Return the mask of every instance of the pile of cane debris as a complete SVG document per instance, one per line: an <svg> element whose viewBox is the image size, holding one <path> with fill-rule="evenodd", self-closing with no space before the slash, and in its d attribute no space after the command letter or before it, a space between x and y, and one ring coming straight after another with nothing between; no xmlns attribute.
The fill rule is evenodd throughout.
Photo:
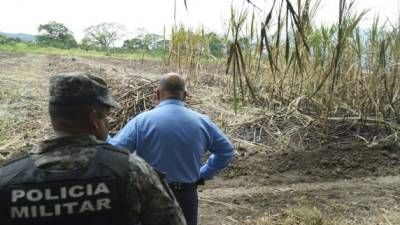
<svg viewBox="0 0 400 225"><path fill-rule="evenodd" d="M235 137L239 142L248 143L262 147L273 146L273 148L282 150L304 148L313 148L316 146L331 145L336 147L351 148L355 146L376 147L387 147L400 146L400 140L398 136L400 133L400 128L397 123L392 122L373 117L366 117L354 115L347 111L343 114L344 109L337 112L332 112L329 117L318 117L313 113L303 109L304 104L286 107L282 107L277 111L273 113L269 112L262 113L254 119L238 124L230 125L231 135Z"/></svg>
<svg viewBox="0 0 400 225"><path fill-rule="evenodd" d="M133 76L119 80L111 79L109 83L111 87L112 93L113 98L121 104L122 108L120 109L114 109L111 111L109 123L110 127L110 132L115 133L127 123L130 119L134 117L140 113L151 109L155 106L156 98L156 89L157 85L154 81L138 76Z"/></svg>

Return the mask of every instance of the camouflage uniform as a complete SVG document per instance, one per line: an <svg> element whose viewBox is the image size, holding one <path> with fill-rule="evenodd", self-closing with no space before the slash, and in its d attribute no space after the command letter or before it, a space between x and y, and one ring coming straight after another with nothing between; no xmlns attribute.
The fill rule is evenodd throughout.
<svg viewBox="0 0 400 225"><path fill-rule="evenodd" d="M143 160L136 156L131 155L129 164L130 168L129 186L127 192L127 198L129 209L130 224L137 224L140 222L147 225L178 225L185 224L184 219L179 206L154 170ZM98 140L94 136L88 135L57 138L44 141L33 148L30 152L38 168L49 170L74 170L87 167L96 153L100 148L114 150L121 150L120 148L110 145Z"/></svg>
<svg viewBox="0 0 400 225"><path fill-rule="evenodd" d="M129 157L128 152L120 148L110 145L90 134L82 134L84 135L59 137L43 141L30 150L29 155L36 168L45 171L72 171L81 170L89 167L89 165L101 151L108 150L126 156L127 170L128 177L126 179L128 186L126 189L126 196L121 196L125 201L128 224L159 225L185 225L186 223L181 210L170 190L163 180L144 160L132 155ZM100 78L82 73L73 73L71 74L65 74L52 77L50 81L50 104L61 105L66 106L70 105L99 103L108 105L112 107L120 107L120 104L111 98L108 94L108 90L106 82ZM7 177L7 170L22 160L17 160L9 163L0 168L0 190L7 187L7 182L2 178Z"/></svg>

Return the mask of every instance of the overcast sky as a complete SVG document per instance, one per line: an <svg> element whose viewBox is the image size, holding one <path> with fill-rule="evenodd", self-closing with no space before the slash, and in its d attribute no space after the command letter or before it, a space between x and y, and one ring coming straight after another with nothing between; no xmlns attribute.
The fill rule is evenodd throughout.
<svg viewBox="0 0 400 225"><path fill-rule="evenodd" d="M63 23L73 31L79 41L84 35L83 30L88 26L104 22L113 22L122 24L126 26L128 31L133 32L138 28L144 28L149 31L155 33L162 34L164 25L168 27L174 24L174 0L0 0L0 31L17 33L18 32L36 34L38 25L50 21L55 21ZM229 16L230 7L232 0L187 0L188 4L188 11L185 10L183 0L177 0L177 24L182 23L192 27L196 27L202 23L208 31L224 32L225 24ZM357 9L371 9L363 22L364 27L369 24L374 15L378 15L383 18L387 18L394 22L398 18L400 9L400 0L357 0ZM337 20L337 10L339 0L322 0L321 8L316 21L328 24ZM272 0L252 0L262 8L266 8ZM239 8L245 0L233 0Z"/></svg>

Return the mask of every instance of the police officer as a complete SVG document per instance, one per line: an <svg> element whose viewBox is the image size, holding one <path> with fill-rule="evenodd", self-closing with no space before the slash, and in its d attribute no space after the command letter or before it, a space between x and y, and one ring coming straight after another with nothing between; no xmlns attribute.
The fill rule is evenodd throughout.
<svg viewBox="0 0 400 225"><path fill-rule="evenodd" d="M178 204L168 188L150 166L142 160L134 156L129 157L128 152L104 142L108 134L107 115L111 107L121 107L118 103L109 96L106 82L101 78L81 72L75 72L53 76L50 80L50 91L49 112L56 137L42 142L33 148L28 155L7 164L0 168L0 225L85 225L89 224L98 225L123 225L132 224L155 225L185 225L185 220Z"/></svg>
<svg viewBox="0 0 400 225"><path fill-rule="evenodd" d="M126 148L133 152L135 152L147 162L156 169L166 173L166 180L169 184L182 209L188 225L196 225L198 212L197 185L211 179L227 166L233 157L233 147L229 140L217 126L206 116L193 111L186 107L184 102L186 95L185 83L183 77L178 74L170 73L162 76L160 80L157 92L157 97L160 102L156 108L150 111L142 113L134 118L113 138L108 141L112 144ZM206 163L202 165L201 158L207 150L212 153Z"/></svg>

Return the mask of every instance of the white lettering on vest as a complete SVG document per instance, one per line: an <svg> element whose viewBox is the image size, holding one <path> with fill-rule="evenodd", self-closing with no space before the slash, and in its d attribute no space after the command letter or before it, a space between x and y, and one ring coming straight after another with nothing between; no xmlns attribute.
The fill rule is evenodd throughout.
<svg viewBox="0 0 400 225"><path fill-rule="evenodd" d="M60 190L60 198L62 199L66 199L67 197L67 192L66 187L61 187Z"/></svg>
<svg viewBox="0 0 400 225"><path fill-rule="evenodd" d="M44 205L22 206L18 207L12 206L11 209L11 218L39 218L65 215L78 214L89 212L93 212L112 209L111 203L111 199L107 198L101 198L103 199L91 200L86 200L80 203L79 202L59 203L52 205Z"/></svg>
<svg viewBox="0 0 400 225"><path fill-rule="evenodd" d="M70 203L64 203L63 206L67 208L67 214L72 214L74 213L74 209L73 208L78 205L78 202L72 202Z"/></svg>
<svg viewBox="0 0 400 225"><path fill-rule="evenodd" d="M52 193L51 189L45 189L45 192L44 196L45 194L45 199L48 200L55 200L59 199L59 196L55 195L52 195Z"/></svg>
<svg viewBox="0 0 400 225"><path fill-rule="evenodd" d="M11 218L41 218L77 214L107 210L112 209L112 200L109 198L102 198L88 199L89 196L102 196L112 193L105 182L101 182L94 184L76 185L59 187L57 188L35 188L28 190L23 190L19 189L11 190L10 209ZM58 202L63 199L67 201L64 203ZM75 200L75 202L69 202Z"/></svg>
<svg viewBox="0 0 400 225"><path fill-rule="evenodd" d="M93 194L93 185L89 184L86 186L87 191L86 192L87 197L88 196L92 196Z"/></svg>
<svg viewBox="0 0 400 225"><path fill-rule="evenodd" d="M84 190L83 192L84 187L83 186L75 185L77 186L72 186L69 190L69 196L73 198L78 198L83 196L84 194Z"/></svg>
<svg viewBox="0 0 400 225"><path fill-rule="evenodd" d="M111 204L111 200L107 198L102 198L104 199L98 199L96 202L98 212L99 211L103 209L112 209L111 205L109 204Z"/></svg>
<svg viewBox="0 0 400 225"><path fill-rule="evenodd" d="M29 210L28 206L23 206L25 207L11 207L11 218L28 218L29 216Z"/></svg>
<svg viewBox="0 0 400 225"><path fill-rule="evenodd" d="M89 201L83 201L83 202L79 211L79 213L83 213L87 211L95 211L95 209L91 202Z"/></svg>
<svg viewBox="0 0 400 225"><path fill-rule="evenodd" d="M19 198L21 198L25 196L25 191L21 190L12 190L12 202L17 202Z"/></svg>
<svg viewBox="0 0 400 225"><path fill-rule="evenodd" d="M36 189L31 189L33 190L29 190L26 195L27 200L32 202L36 202L41 200L42 198L43 200L43 194L40 190Z"/></svg>
<svg viewBox="0 0 400 225"><path fill-rule="evenodd" d="M105 183L99 183L94 192L94 195L98 195L102 193L106 193L104 194L110 193L110 192L108 188Z"/></svg>
<svg viewBox="0 0 400 225"><path fill-rule="evenodd" d="M49 212L46 211L46 206L42 205L40 206L39 207L39 213L40 217L49 217L53 216L53 213Z"/></svg>
<svg viewBox="0 0 400 225"><path fill-rule="evenodd" d="M29 217L36 218L37 216L37 207L35 206L31 206L31 216Z"/></svg>
<svg viewBox="0 0 400 225"><path fill-rule="evenodd" d="M54 215L57 216L61 215L61 205L59 204L55 204L54 207Z"/></svg>

